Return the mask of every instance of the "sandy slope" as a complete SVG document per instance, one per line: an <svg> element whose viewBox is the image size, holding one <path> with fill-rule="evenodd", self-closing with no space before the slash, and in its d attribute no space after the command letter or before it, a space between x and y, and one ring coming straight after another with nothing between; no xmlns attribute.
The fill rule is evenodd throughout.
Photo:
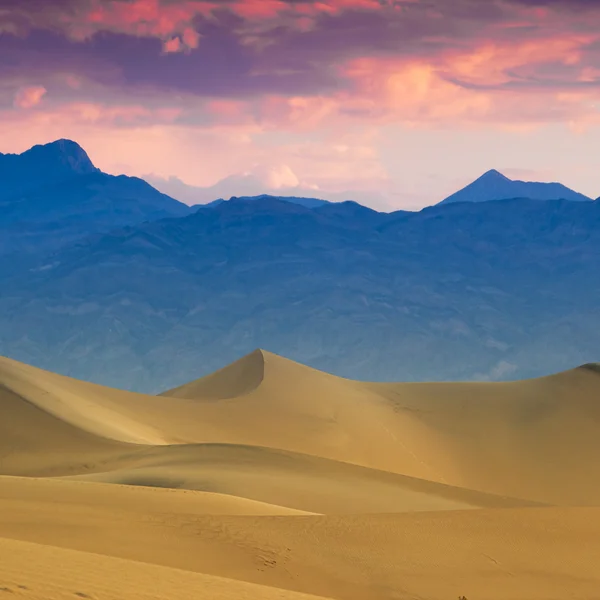
<svg viewBox="0 0 600 600"><path fill-rule="evenodd" d="M600 371L594 365L534 380L507 383L399 384L360 383L327 375L263 351L257 351L221 371L158 396L128 393L70 379L0 358L0 538L0 564L0 589L11 576L10 594L39 597L43 580L21 567L26 554L45 573L57 599L87 582L91 597L112 597L101 578L102 568L139 573L139 585L130 587L117 578L123 597L147 597L153 590L142 582L147 564L162 565L178 596L226 598L297 598L282 589L329 598L447 598L463 594L471 598L586 598L600 589L597 559L600 554ZM68 570L53 568L53 546L70 549L69 559L81 565L80 579L71 581ZM157 590L155 598L169 597L167 589ZM18 576L32 584L18 588ZM204 596L191 593L204 585Z"/></svg>
<svg viewBox="0 0 600 600"><path fill-rule="evenodd" d="M103 463L104 472L71 476L69 480L120 484L172 489L195 490L227 495L307 512L332 514L370 513L462 509L488 507L511 507L529 505L525 501L487 494L320 458L264 448L228 445L194 445L158 449L118 458L114 463Z"/></svg>
<svg viewBox="0 0 600 600"><path fill-rule="evenodd" d="M267 516L204 516L166 507L163 511L125 510L94 503L78 507L49 504L44 511L40 505L19 502L0 512L0 537L28 541L148 563L340 599L457 598L461 593L470 598L499 599L532 599L595 598L600 587L600 572L596 565L600 554L600 508L537 508L428 512L387 515Z"/></svg>
<svg viewBox="0 0 600 600"><path fill-rule="evenodd" d="M35 368L4 357L0 357L0 384L5 392L14 394L26 402L41 409L51 415L84 431L95 434L101 437L125 442L157 444L165 443L160 428L155 429L145 425L141 416L130 409L129 397L135 397L135 394L80 381ZM4 393L0 391L2 402Z"/></svg>
<svg viewBox="0 0 600 600"><path fill-rule="evenodd" d="M71 600L76 599L90 600L98 598L105 600L170 600L174 598L181 600L207 598L214 600L318 600L317 597L213 576L88 553L0 538L0 592L11 598L30 600Z"/></svg>

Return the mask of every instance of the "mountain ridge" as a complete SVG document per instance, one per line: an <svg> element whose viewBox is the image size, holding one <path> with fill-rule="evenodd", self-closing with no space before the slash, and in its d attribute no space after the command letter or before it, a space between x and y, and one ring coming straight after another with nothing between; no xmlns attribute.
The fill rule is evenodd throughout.
<svg viewBox="0 0 600 600"><path fill-rule="evenodd" d="M439 205L414 213L375 213L370 220L334 204L315 210L274 199L255 202L233 201L180 218L168 218L83 239L42 259L33 270L21 270L5 282L11 292L0 296L0 326L4 332L0 352L66 374L121 387L157 391L187 380L200 363L207 372L260 346L322 370L366 380L389 380L393 373L405 380L505 379L516 375L524 377L593 360L597 344L595 302L600 300L600 287L594 274L600 267L600 202L513 200ZM34 331L25 326L32 320L39 325ZM175 357L166 365L160 356ZM546 301L539 307L540 293Z"/></svg>

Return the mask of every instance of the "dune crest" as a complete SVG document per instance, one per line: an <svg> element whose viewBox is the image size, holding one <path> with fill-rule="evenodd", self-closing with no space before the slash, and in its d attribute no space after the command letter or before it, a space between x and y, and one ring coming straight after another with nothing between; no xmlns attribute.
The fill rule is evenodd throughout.
<svg viewBox="0 0 600 600"><path fill-rule="evenodd" d="M256 350L231 364L213 373L184 385L162 393L161 395L182 398L205 399L226 399L246 395L259 387L263 380L265 373L266 352L260 349Z"/></svg>
<svg viewBox="0 0 600 600"><path fill-rule="evenodd" d="M600 374L600 362L597 362L593 363L588 363L580 366L581 369L584 369Z"/></svg>
<svg viewBox="0 0 600 600"><path fill-rule="evenodd" d="M10 393L54 417L79 429L100 437L128 443L147 444L160 444L165 442L158 430L147 426L134 415L127 412L125 403L120 401L130 393L111 389L45 371L4 357L0 357L0 385L6 393Z"/></svg>

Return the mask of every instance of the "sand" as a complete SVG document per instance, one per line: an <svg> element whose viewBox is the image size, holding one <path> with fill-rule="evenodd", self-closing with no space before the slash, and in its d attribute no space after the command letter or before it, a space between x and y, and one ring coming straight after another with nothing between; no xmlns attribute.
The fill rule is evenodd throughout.
<svg viewBox="0 0 600 600"><path fill-rule="evenodd" d="M71 379L0 358L0 593L33 598L224 598L432 599L455 598L508 600L600 597L600 469L600 371L593 365L533 380L504 383L377 384L352 381L325 374L264 351L257 351L218 372L157 396L129 393Z"/></svg>

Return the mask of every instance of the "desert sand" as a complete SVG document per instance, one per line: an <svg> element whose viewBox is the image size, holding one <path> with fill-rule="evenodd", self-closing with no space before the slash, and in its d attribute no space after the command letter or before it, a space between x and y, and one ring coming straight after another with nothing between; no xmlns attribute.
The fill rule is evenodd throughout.
<svg viewBox="0 0 600 600"><path fill-rule="evenodd" d="M0 358L0 593L14 598L153 599L187 598L244 599L450 599L531 600L600 597L600 370L593 364L538 379L503 383L366 383L343 379L311 369L259 349L218 372L157 396L123 392L51 373L5 358Z"/></svg>

